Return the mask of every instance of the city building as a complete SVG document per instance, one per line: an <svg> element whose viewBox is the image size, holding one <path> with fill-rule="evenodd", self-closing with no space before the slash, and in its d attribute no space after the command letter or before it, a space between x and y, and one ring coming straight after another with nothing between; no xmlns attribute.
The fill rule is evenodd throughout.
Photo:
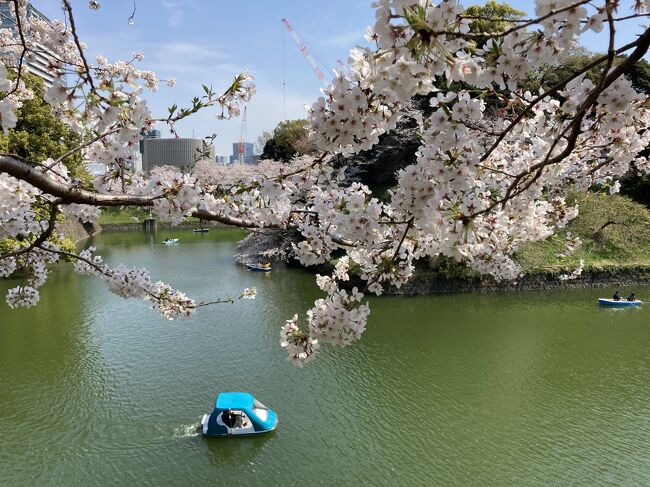
<svg viewBox="0 0 650 487"><path fill-rule="evenodd" d="M222 165L226 165L230 162L230 158L229 156L221 155L217 155L215 159L215 162Z"/></svg>
<svg viewBox="0 0 650 487"><path fill-rule="evenodd" d="M146 172L157 166L173 166L187 170L193 165L201 153L204 149L203 140L199 139L185 138L146 138L143 141L142 170ZM214 147L211 147L210 152L209 159L214 161Z"/></svg>
<svg viewBox="0 0 650 487"><path fill-rule="evenodd" d="M39 51L37 52L30 51L24 60L24 66L27 72L31 73L43 79L45 86L50 88L56 76L50 67L53 56L49 50L44 46L37 44ZM17 28L12 3L3 0L0 4L0 28L5 29L9 29L17 34ZM35 16L49 23L52 21L29 3L27 9L27 13L28 17ZM17 59L13 61L17 64Z"/></svg>
<svg viewBox="0 0 650 487"><path fill-rule="evenodd" d="M140 154L144 154L144 140L149 139L160 139L161 137L161 132L158 130L151 130L147 132L143 130L140 135L143 137L140 141L139 143L140 149Z"/></svg>
<svg viewBox="0 0 650 487"><path fill-rule="evenodd" d="M257 160L254 154L254 144L249 142L234 142L233 145L233 153L230 157L230 163L236 163L240 162L240 148L242 153L241 161L245 164L256 164Z"/></svg>

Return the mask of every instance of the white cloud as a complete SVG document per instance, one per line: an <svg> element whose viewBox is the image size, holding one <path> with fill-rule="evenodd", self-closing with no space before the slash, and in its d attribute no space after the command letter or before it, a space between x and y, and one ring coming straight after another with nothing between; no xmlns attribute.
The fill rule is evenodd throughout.
<svg viewBox="0 0 650 487"><path fill-rule="evenodd" d="M157 57L178 56L188 56L192 58L198 58L223 59L232 57L215 48L217 47L211 42L200 43L194 42L179 42L163 43L156 46L155 52Z"/></svg>
<svg viewBox="0 0 650 487"><path fill-rule="evenodd" d="M184 15L188 9L195 11L199 11L198 7L194 1L182 0L162 0L162 5L166 12L167 16L167 26L174 28L181 26L184 22Z"/></svg>
<svg viewBox="0 0 650 487"><path fill-rule="evenodd" d="M214 80L216 75L221 79L225 76L236 75L243 68L233 63L223 62L233 58L216 46L207 47L211 43L191 42L178 42L176 43L166 43L148 46L146 61L147 68L168 76L178 76L180 81L181 75L187 75L185 79L189 84L204 83L211 84Z"/></svg>

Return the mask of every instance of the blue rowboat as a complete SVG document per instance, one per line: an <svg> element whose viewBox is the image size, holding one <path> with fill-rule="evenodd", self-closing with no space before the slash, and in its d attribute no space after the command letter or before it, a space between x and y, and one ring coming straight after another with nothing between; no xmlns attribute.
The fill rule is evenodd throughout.
<svg viewBox="0 0 650 487"><path fill-rule="evenodd" d="M194 231L192 232L197 233L207 233L209 232L209 228L196 228L192 230Z"/></svg>
<svg viewBox="0 0 650 487"><path fill-rule="evenodd" d="M598 298L599 305L613 307L637 307L641 305L643 301L637 300L633 301L629 301L622 299L617 301L612 299L602 298Z"/></svg>
<svg viewBox="0 0 650 487"><path fill-rule="evenodd" d="M259 264L253 264L247 263L246 266L252 271L267 272L271 272L272 268L270 264L266 265Z"/></svg>
<svg viewBox="0 0 650 487"><path fill-rule="evenodd" d="M202 433L206 436L237 436L261 434L272 431L277 427L278 419L275 412L254 398L251 394L244 392L223 392L218 394L213 411L209 414L204 415L201 422Z"/></svg>

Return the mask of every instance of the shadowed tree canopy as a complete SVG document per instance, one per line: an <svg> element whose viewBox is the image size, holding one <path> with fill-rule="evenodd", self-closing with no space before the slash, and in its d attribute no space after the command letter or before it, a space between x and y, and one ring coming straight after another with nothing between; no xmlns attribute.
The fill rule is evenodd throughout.
<svg viewBox="0 0 650 487"><path fill-rule="evenodd" d="M274 130L271 138L266 142L261 157L263 159L272 159L286 162L296 155L303 155L312 153L315 149L313 145L308 138L308 132L305 126L309 123L304 119L299 119L295 120L288 120L280 122Z"/></svg>
<svg viewBox="0 0 650 487"><path fill-rule="evenodd" d="M595 53L581 47L577 47L569 52L559 56L556 63L546 66L540 70L531 73L528 79L522 84L522 88L536 93L540 88L548 89L574 73L585 68L597 58L602 56L602 53ZM621 194L625 195L640 203L650 207L650 179L647 175L639 176L633 167L628 174L620 180L621 186ZM650 63L642 59L634 64L626 76L630 81L635 90L646 95L650 95ZM602 68L596 67L587 71L585 76L595 83L599 81L602 74ZM616 65L623 62L627 56L618 56L615 61ZM648 156L646 149L644 155Z"/></svg>
<svg viewBox="0 0 650 487"><path fill-rule="evenodd" d="M541 69L531 72L527 80L521 83L521 88L536 93L541 87L547 90L574 73L580 71L605 54L590 51L583 47L576 47L559 55L555 63L547 65ZM650 63L641 58L626 75L631 82L636 91L646 94L650 94ZM593 67L586 72L585 76L596 84L602 75L602 67ZM625 60L627 56L617 56L614 64L619 64Z"/></svg>

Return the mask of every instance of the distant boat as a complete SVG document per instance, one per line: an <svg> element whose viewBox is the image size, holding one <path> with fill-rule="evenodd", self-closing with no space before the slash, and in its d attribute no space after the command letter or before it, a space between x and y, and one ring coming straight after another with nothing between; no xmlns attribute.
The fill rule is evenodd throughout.
<svg viewBox="0 0 650 487"><path fill-rule="evenodd" d="M642 301L638 300L632 301L628 301L624 299L618 300L609 299L605 298L598 298L599 305L613 307L637 307L641 305Z"/></svg>
<svg viewBox="0 0 650 487"><path fill-rule="evenodd" d="M271 264L269 263L261 264L263 263L250 264L252 263L247 263L246 265L249 269L251 271L267 272L271 272L272 270Z"/></svg>
<svg viewBox="0 0 650 487"><path fill-rule="evenodd" d="M177 238L168 239L170 238L163 240L162 244L169 245L178 243L179 239Z"/></svg>
<svg viewBox="0 0 650 487"><path fill-rule="evenodd" d="M192 232L197 233L207 233L209 232L209 228L196 228L192 230L194 231Z"/></svg>

